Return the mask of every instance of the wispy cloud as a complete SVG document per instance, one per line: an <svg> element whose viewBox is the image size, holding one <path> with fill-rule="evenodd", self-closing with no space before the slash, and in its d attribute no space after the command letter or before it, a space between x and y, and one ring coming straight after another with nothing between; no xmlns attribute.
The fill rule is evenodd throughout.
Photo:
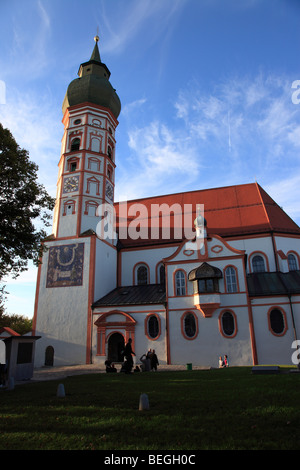
<svg viewBox="0 0 300 470"><path fill-rule="evenodd" d="M195 176L199 171L199 164L198 157L189 135L178 131L178 129L172 129L162 122L154 121L147 126L140 128L136 127L128 132L128 145L131 150L131 157L126 160L126 166L122 163L123 171L116 185L117 193L119 199L123 199L123 192L125 189L126 197L134 198L150 196L157 194L176 192L184 179L186 185L190 181L194 180Z"/></svg>
<svg viewBox="0 0 300 470"><path fill-rule="evenodd" d="M130 3L130 9L125 2L123 8L118 8L113 17L113 22L106 12L106 2L102 0L99 6L99 23L104 26L107 34L105 34L107 40L102 49L106 53L120 53L127 48L129 43L133 41L142 30L144 34L143 48L147 47L146 43L150 44L160 40L161 35L171 26L173 17L185 6L186 0L142 0L144 1L136 0ZM135 48L139 45L135 43ZM164 21L160 20L164 17Z"/></svg>
<svg viewBox="0 0 300 470"><path fill-rule="evenodd" d="M15 11L11 20L12 34L12 40L10 43L10 63L1 64L1 75L6 80L15 79L17 76L24 81L34 79L41 76L49 65L49 52L48 48L51 34L51 21L50 16L47 11L44 2L39 0L28 7L26 2L21 2ZM35 26L31 28L25 28L23 24L27 22Z"/></svg>
<svg viewBox="0 0 300 470"><path fill-rule="evenodd" d="M147 101L147 99L146 98L142 98L129 103L128 103L123 107L122 111L122 115L128 118L128 117L132 116L132 113L141 108Z"/></svg>
<svg viewBox="0 0 300 470"><path fill-rule="evenodd" d="M178 92L178 97L174 105L177 118L176 126L156 120L146 125L136 126L128 132L128 145L131 150L130 169L134 169L130 177L131 192L137 197L165 192L173 192L257 181L265 187L270 189L270 195L290 214L296 217L300 217L297 207L300 194L300 156L300 107L293 104L291 100L291 82L285 78L259 75L252 80L244 77L235 78L219 84L210 94L204 92L197 82L192 82L185 90ZM170 175L176 183L171 186L168 182ZM293 194L289 191L292 184ZM129 178L127 170L124 174ZM134 174L140 175L135 179Z"/></svg>

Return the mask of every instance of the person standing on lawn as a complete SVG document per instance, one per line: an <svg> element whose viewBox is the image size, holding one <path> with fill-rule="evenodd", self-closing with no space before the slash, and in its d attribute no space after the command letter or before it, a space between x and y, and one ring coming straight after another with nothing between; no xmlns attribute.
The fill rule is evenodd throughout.
<svg viewBox="0 0 300 470"><path fill-rule="evenodd" d="M156 372L157 368L157 365L159 365L158 359L156 354L155 351L156 350L153 350L150 358L151 360L151 370L155 370Z"/></svg>
<svg viewBox="0 0 300 470"><path fill-rule="evenodd" d="M125 357L130 369L130 373L133 366L133 360L132 355L136 355L132 349L131 342L132 344L132 338L129 338L129 339L125 347L124 353L124 357Z"/></svg>

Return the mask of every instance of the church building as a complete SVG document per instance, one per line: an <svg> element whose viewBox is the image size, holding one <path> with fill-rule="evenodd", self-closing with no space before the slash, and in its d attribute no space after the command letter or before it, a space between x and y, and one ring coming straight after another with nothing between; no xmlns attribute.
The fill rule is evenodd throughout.
<svg viewBox="0 0 300 470"><path fill-rule="evenodd" d="M219 356L228 355L230 365L292 364L292 345L300 331L300 229L259 184L253 183L173 194L120 202L114 202L115 174L117 164L116 133L121 106L120 100L110 81L110 70L100 59L97 35L91 58L80 65L78 77L69 84L62 106L64 130L58 170L57 193L53 221L53 233L44 241L46 248L38 270L33 328L32 334L41 338L36 342L35 367L95 363L102 367L107 359L122 363L124 346L130 337L137 360L150 349L155 350L161 364L191 364L206 367L218 367Z"/></svg>

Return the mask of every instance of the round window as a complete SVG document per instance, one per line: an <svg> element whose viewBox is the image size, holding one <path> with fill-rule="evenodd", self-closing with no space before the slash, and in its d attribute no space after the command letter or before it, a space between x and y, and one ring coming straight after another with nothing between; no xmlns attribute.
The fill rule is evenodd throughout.
<svg viewBox="0 0 300 470"><path fill-rule="evenodd" d="M81 124L81 119L76 119L74 122L75 125L77 125Z"/></svg>

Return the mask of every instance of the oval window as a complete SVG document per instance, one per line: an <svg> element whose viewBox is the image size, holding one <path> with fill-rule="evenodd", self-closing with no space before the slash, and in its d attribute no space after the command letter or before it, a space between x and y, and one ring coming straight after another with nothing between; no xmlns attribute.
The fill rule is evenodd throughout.
<svg viewBox="0 0 300 470"><path fill-rule="evenodd" d="M231 336L234 334L235 330L235 322L233 314L230 312L225 312L222 316L222 327L223 331L226 336Z"/></svg>
<svg viewBox="0 0 300 470"><path fill-rule="evenodd" d="M159 323L157 318L155 315L151 315L148 320L148 333L151 339L152 338L157 338L159 334Z"/></svg>
<svg viewBox="0 0 300 470"><path fill-rule="evenodd" d="M196 332L196 321L194 315L191 313L189 313L185 315L184 320L184 331L185 335L189 338L193 338L195 336Z"/></svg>
<svg viewBox="0 0 300 470"><path fill-rule="evenodd" d="M282 334L285 328L285 323L284 318L282 312L278 309L273 309L270 313L270 326L273 333L278 334Z"/></svg>

